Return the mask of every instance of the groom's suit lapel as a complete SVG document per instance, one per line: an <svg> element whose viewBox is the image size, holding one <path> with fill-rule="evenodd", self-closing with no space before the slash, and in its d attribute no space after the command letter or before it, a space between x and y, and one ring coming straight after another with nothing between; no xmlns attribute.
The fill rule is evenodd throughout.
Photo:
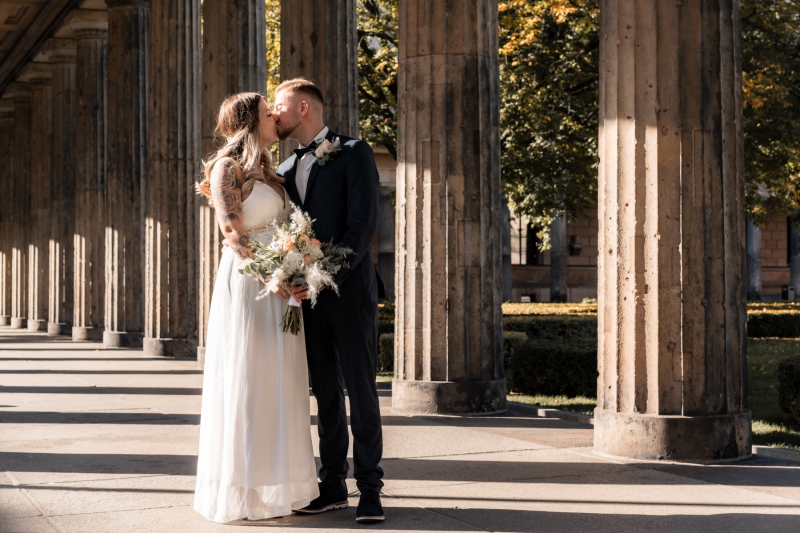
<svg viewBox="0 0 800 533"><path fill-rule="evenodd" d="M307 183L304 205L308 203L312 193L313 186L319 173L321 169L320 165L315 162L311 168L310 174ZM333 132L329 130L325 138L332 142L338 135Z"/></svg>

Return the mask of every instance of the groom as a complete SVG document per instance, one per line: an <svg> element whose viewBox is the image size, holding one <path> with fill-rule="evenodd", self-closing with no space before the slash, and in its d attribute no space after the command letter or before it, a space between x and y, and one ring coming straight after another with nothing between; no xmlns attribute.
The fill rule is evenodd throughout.
<svg viewBox="0 0 800 533"><path fill-rule="evenodd" d="M380 410L376 386L377 346L377 303L381 286L371 259L371 245L377 229L379 179L372 150L366 142L343 136L329 130L323 122L324 99L322 93L312 82L298 78L283 82L277 88L273 115L280 139L292 138L302 146L278 168L278 174L286 178L285 187L291 200L315 219L314 230L319 241L332 242L350 248L349 267L335 276L340 295L330 290L321 292L315 308L311 309L307 301L303 303L304 326L311 387L318 404L318 431L320 439L320 496L298 512L314 514L348 507L348 493L345 482L349 466L347 458L349 436L342 378L347 389L354 446L354 476L361 494L355 518L360 522L375 522L385 520L380 498L383 471L379 465L383 449ZM305 296L304 292L296 291L297 296Z"/></svg>

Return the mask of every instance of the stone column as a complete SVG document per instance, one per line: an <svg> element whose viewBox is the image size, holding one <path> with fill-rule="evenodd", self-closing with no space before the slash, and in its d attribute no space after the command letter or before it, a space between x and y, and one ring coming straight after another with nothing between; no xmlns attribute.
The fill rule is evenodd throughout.
<svg viewBox="0 0 800 533"><path fill-rule="evenodd" d="M502 357L501 268L502 211L500 197L498 26L496 0L453 2L446 0L409 0L400 3L399 110L397 189L397 297L393 407L401 411L421 413L497 413L506 409L506 388Z"/></svg>
<svg viewBox="0 0 800 533"><path fill-rule="evenodd" d="M144 188L145 244L145 308L144 353L152 355L191 356L196 355L197 339L197 292L198 232L196 228L199 203L194 187L200 156L201 86L200 0L152 0L150 16L148 104L147 174Z"/></svg>
<svg viewBox="0 0 800 533"><path fill-rule="evenodd" d="M335 132L352 137L358 137L358 88L356 0L281 0L281 79L285 80L297 77L303 77L312 81L322 90L325 100L325 124ZM293 141L282 141L281 146L282 159L287 158L298 144Z"/></svg>
<svg viewBox="0 0 800 533"><path fill-rule="evenodd" d="M643 2L632 0L602 0L601 8L599 228L598 407L595 412L595 450L606 454L646 459L693 460L733 459L751 454L751 435L746 386L745 229L741 73L741 26L738 0Z"/></svg>
<svg viewBox="0 0 800 533"><path fill-rule="evenodd" d="M27 262L31 231L30 221L31 163L31 98L32 94L28 84L13 82L8 87L5 95L14 101L14 131L12 163L13 180L11 185L12 213L10 228L12 248L11 277L11 312L10 327L15 328L25 328L27 324L28 271Z"/></svg>
<svg viewBox="0 0 800 533"><path fill-rule="evenodd" d="M228 21L227 24L205 24L203 33L202 154L206 156L215 150L214 134L219 106L227 96L242 92L266 92L265 5L264 0L242 0L235 2L228 0L205 0L202 7L204 20ZM219 263L222 239L213 210L201 199L198 216L199 228L198 343L198 363L202 368L205 352L205 342L210 304L216 271Z"/></svg>
<svg viewBox="0 0 800 533"><path fill-rule="evenodd" d="M511 214L508 205L508 199L504 196L501 200L502 232L501 255L502 275L502 301L505 302L511 301L513 289L511 246ZM522 252L520 249L520 258Z"/></svg>
<svg viewBox="0 0 800 533"><path fill-rule="evenodd" d="M52 118L51 108L52 94L52 74L49 64L32 63L28 65L19 80L29 83L32 90L31 125L31 150L34 155L31 159L30 184L30 226L31 236L28 251L28 266L27 329L34 332L47 331L49 294L49 250L51 215L51 193L50 189L51 171L50 150L51 146Z"/></svg>
<svg viewBox="0 0 800 533"><path fill-rule="evenodd" d="M795 220L797 220L798 212L794 212L792 218L792 222L790 232L790 285L794 287L795 291L795 300L800 300L800 227L795 225Z"/></svg>
<svg viewBox="0 0 800 533"><path fill-rule="evenodd" d="M746 256L747 278L747 300L756 301L762 300L762 287L761 232L761 228L752 221L747 219L746 226Z"/></svg>
<svg viewBox="0 0 800 533"><path fill-rule="evenodd" d="M395 234L396 230L395 223L395 194L396 190L395 183L389 182L380 184L379 198L378 245L378 273L384 285L387 301L395 301Z"/></svg>
<svg viewBox="0 0 800 533"><path fill-rule="evenodd" d="M106 348L142 346L144 315L144 292L143 279L144 261L143 244L142 187L146 174L147 97L149 5L147 0L107 0L108 10L108 124L112 125L107 132L108 145L105 226L105 297L103 343Z"/></svg>
<svg viewBox="0 0 800 533"><path fill-rule="evenodd" d="M0 326L10 326L12 304L11 300L12 288L11 278L13 249L10 228L12 221L13 200L12 196L13 172L14 113L13 101L4 97L0 102L0 161L6 162L0 169Z"/></svg>
<svg viewBox="0 0 800 533"><path fill-rule="evenodd" d="M49 270L48 335L71 335L73 311L73 241L74 237L75 139L76 49L73 39L51 39L46 46L46 53L52 67L52 125L51 164L51 212L59 215L51 217L49 260Z"/></svg>
<svg viewBox="0 0 800 533"><path fill-rule="evenodd" d="M568 302L567 272L568 253L567 246L567 227L566 212L551 222L550 277L550 302Z"/></svg>
<svg viewBox="0 0 800 533"><path fill-rule="evenodd" d="M103 318L105 274L104 270L106 158L106 116L108 15L106 11L76 10L71 23L75 36L77 48L76 72L77 92L75 117L76 123L75 196L74 279L74 309L72 333L73 341L101 340L104 326Z"/></svg>

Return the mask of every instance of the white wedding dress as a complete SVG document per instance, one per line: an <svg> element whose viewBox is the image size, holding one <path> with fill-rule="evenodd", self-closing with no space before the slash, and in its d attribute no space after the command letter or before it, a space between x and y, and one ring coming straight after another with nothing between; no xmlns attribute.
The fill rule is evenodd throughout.
<svg viewBox="0 0 800 533"><path fill-rule="evenodd" d="M310 404L305 344L303 330L298 336L283 332L280 323L288 302L272 292L260 300L255 299L263 287L262 282L238 272L244 265L229 247L223 254L217 274L210 311L204 372L199 451L194 509L210 520L223 523L243 518L254 520L287 515L295 509L304 507L319 495L310 429ZM242 208L245 227L263 226L287 212L280 195L268 185L257 182ZM271 241L271 232L267 230L249 235L263 243Z"/></svg>

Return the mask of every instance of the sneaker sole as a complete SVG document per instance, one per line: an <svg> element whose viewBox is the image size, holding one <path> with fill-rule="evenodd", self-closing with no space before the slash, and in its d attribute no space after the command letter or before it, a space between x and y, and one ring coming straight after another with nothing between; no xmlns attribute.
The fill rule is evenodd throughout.
<svg viewBox="0 0 800 533"><path fill-rule="evenodd" d="M364 516L362 517L358 517L356 518L356 522L370 523L371 522L380 522L385 520L385 516Z"/></svg>
<svg viewBox="0 0 800 533"><path fill-rule="evenodd" d="M294 512L302 514L319 514L333 510L344 509L349 507L349 503L346 501L343 502L335 503L324 507L317 510L301 509L295 510Z"/></svg>

